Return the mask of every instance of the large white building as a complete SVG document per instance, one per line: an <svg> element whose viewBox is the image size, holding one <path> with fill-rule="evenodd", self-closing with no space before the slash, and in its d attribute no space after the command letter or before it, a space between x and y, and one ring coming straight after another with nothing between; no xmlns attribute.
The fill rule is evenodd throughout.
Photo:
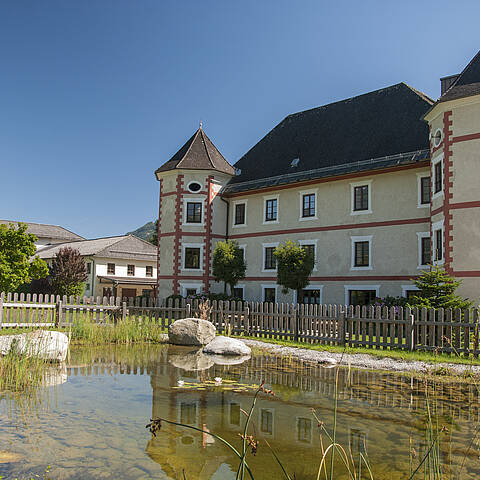
<svg viewBox="0 0 480 480"><path fill-rule="evenodd" d="M480 52L461 73L442 79L441 97L436 101L403 83L288 116L253 147L232 167L200 128L175 155L155 172L160 185L159 216L158 295L163 298L173 293L187 295L196 292L220 292L224 289L212 276L212 252L219 239L235 239L243 249L248 266L246 277L237 288L236 294L250 300L296 302L294 291L284 295L276 283L275 247L288 239L297 241L315 253L315 266L308 289L303 290L301 302L366 304L376 297L408 295L414 289L412 280L431 264L443 265L447 272L462 280L460 295L476 300L480 290L480 198L478 194L480 178Z"/></svg>

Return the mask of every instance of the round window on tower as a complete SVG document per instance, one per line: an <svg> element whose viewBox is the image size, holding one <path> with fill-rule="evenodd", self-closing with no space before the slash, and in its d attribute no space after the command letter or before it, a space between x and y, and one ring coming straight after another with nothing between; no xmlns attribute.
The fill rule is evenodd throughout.
<svg viewBox="0 0 480 480"><path fill-rule="evenodd" d="M198 182L190 182L187 187L189 191L193 192L197 192L201 190L202 187L201 186Z"/></svg>
<svg viewBox="0 0 480 480"><path fill-rule="evenodd" d="M438 147L440 144L443 138L442 131L441 129L437 129L434 134L433 137L433 139L434 147Z"/></svg>

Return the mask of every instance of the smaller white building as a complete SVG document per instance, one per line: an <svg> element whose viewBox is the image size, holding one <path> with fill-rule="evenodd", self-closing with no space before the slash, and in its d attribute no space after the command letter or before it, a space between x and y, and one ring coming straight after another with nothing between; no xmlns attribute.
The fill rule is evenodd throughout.
<svg viewBox="0 0 480 480"><path fill-rule="evenodd" d="M76 234L60 226L56 225L42 224L29 222L25 222L6 220L0 220L0 224L8 225L13 224L16 228L20 222L27 225L27 233L33 234L37 237L37 241L35 243L37 250L39 250L47 246L58 244L60 243L84 240L84 237Z"/></svg>
<svg viewBox="0 0 480 480"><path fill-rule="evenodd" d="M117 296L130 298L144 295L154 298L156 293L157 265L157 247L133 235L126 235L88 240L83 240L52 245L41 249L37 255L50 263L61 248L70 247L78 250L85 260L87 266L88 278L85 285L84 296Z"/></svg>

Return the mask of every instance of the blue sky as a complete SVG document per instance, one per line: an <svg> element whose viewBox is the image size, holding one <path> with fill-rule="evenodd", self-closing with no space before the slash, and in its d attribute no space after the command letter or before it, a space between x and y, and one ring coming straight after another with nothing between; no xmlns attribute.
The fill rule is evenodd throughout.
<svg viewBox="0 0 480 480"><path fill-rule="evenodd" d="M479 1L324 1L244 0L240 1L96 0L1 0L0 11L0 218L59 224L89 238L125 233L156 217L159 190L152 171L172 156L203 120L204 130L232 164L286 115L403 81L435 98L439 96L439 77L459 72L480 48L478 33Z"/></svg>

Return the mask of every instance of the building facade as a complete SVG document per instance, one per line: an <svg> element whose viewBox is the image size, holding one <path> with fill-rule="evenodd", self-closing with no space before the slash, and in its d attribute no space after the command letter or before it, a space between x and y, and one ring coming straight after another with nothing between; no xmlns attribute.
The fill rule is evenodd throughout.
<svg viewBox="0 0 480 480"><path fill-rule="evenodd" d="M85 283L84 296L119 296L123 298L129 298L141 296L156 297L157 275L156 267L157 257L156 247L149 243L132 235L124 236L103 238L64 243L53 246L47 247L39 251L38 256L50 263L62 247L70 247L79 251L86 263L88 277Z"/></svg>
<svg viewBox="0 0 480 480"><path fill-rule="evenodd" d="M159 219L158 291L160 299L172 294L186 295L203 292L222 292L225 286L214 281L211 270L212 254L216 241L227 238L236 240L244 251L247 267L246 277L237 287L236 294L248 300L292 302L365 304L377 297L409 295L415 289L411 280L433 264L442 265L449 273L462 280L459 294L476 301L480 284L480 199L476 198L480 169L480 54L459 74L442 79L442 96L436 101L402 83L356 97L288 116L231 167L200 128L176 154L155 172L160 185ZM284 295L276 283L274 248L288 239L297 241L314 252L315 264L309 286L298 300L293 292Z"/></svg>

